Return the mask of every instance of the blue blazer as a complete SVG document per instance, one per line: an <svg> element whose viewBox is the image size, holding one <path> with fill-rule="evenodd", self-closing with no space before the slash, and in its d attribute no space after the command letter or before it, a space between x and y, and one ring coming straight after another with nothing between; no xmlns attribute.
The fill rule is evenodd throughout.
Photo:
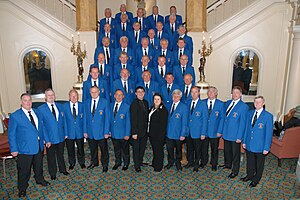
<svg viewBox="0 0 300 200"><path fill-rule="evenodd" d="M121 22L119 22L116 24L115 33L116 33L117 45L119 48L120 44L119 46L119 41L122 36L127 36L125 37L129 38L129 34L132 30L132 24L127 22L126 25L126 29L124 32L122 29Z"/></svg>
<svg viewBox="0 0 300 200"><path fill-rule="evenodd" d="M147 19L149 23L150 27L149 29L154 29L155 31L156 27L156 22L154 21L154 17L153 15L149 15L147 18ZM157 22L162 22L160 23L164 24L164 17L162 15L158 15L157 18Z"/></svg>
<svg viewBox="0 0 300 200"><path fill-rule="evenodd" d="M99 33L103 33L105 32L104 29L105 24L107 24L106 22L106 18L102 18L99 23ZM111 24L111 31L115 32L114 31L116 23L116 20L115 19L111 17L110 26Z"/></svg>
<svg viewBox="0 0 300 200"><path fill-rule="evenodd" d="M103 46L99 47L98 46L95 50L94 59L94 63L97 63L98 61L98 57L99 53L103 53L105 54L104 50L105 52L105 50ZM111 44L109 47L109 53L110 55L108 64L113 65L114 61L114 49Z"/></svg>
<svg viewBox="0 0 300 200"><path fill-rule="evenodd" d="M119 45L119 39L118 41L115 33L111 31L110 34L110 47L114 48L114 49L118 47ZM104 33L100 33L98 39L97 43L97 47L101 47L103 46L102 41L103 38L106 37L105 32Z"/></svg>
<svg viewBox="0 0 300 200"><path fill-rule="evenodd" d="M223 134L223 127L225 115L224 108L224 102L223 102L218 99L216 99L212 110L211 114L208 115L207 135L210 138L217 138L217 133ZM208 99L204 99L203 101L205 104L207 108L207 110L209 109L207 105Z"/></svg>
<svg viewBox="0 0 300 200"><path fill-rule="evenodd" d="M92 101L94 101L90 98L84 102L84 120L83 131L88 134L88 138L97 140L104 139L104 134L109 134L110 130L109 121L110 123L110 108L109 103L106 99L100 98L99 99L96 110L94 116L92 116L91 109Z"/></svg>
<svg viewBox="0 0 300 200"><path fill-rule="evenodd" d="M150 24L147 18L145 17L143 17L142 23L141 30L147 33L148 33L148 29L149 30L151 25ZM134 17L133 19L133 23L132 24L134 24L136 22L138 22L138 17Z"/></svg>
<svg viewBox="0 0 300 200"><path fill-rule="evenodd" d="M128 63L134 66L136 65L135 52L136 51L134 51L129 47L127 47L127 52L128 58L127 63ZM119 60L120 54L122 51L121 47L119 47L115 49L115 51L114 56L115 56L114 60L114 64L118 64L122 62Z"/></svg>
<svg viewBox="0 0 300 200"><path fill-rule="evenodd" d="M190 101L192 99L191 92L191 88L189 94L188 94L186 98L185 96L185 92L186 88L185 84L181 87L182 95L181 102L185 103L187 106L189 100ZM191 85L194 86L194 84Z"/></svg>
<svg viewBox="0 0 300 200"><path fill-rule="evenodd" d="M155 93L159 93L160 91L160 87L158 83L154 81L150 81L150 86L147 87L149 87L148 91L146 90L144 82L139 82L136 86L136 87L140 86L144 88L145 90L145 94L144 98L148 103L149 107L151 107L153 103L153 96Z"/></svg>
<svg viewBox="0 0 300 200"><path fill-rule="evenodd" d="M8 140L10 147L10 152L17 152L20 154L33 155L38 153L39 151L39 146L42 151L43 151L44 147L44 140L43 123L41 115L37 109L33 109L33 110L36 115L38 119L38 131L31 123L31 122L21 108L20 108L10 115L9 123L8 136ZM41 140L38 140L38 136L39 138Z"/></svg>
<svg viewBox="0 0 300 200"><path fill-rule="evenodd" d="M187 122L188 118L188 110L186 106L186 105L181 102L180 101L178 105L176 108L173 113L169 112L168 122L167 129L167 138L172 139L179 140L182 135L184 137L187 136L188 130Z"/></svg>
<svg viewBox="0 0 300 200"><path fill-rule="evenodd" d="M158 83L159 83L160 86L164 85L166 82L165 78L166 74L172 72L170 68L167 65L166 68L163 78L160 73L160 68L159 70L158 65L154 65L156 66L152 69L154 69L154 74L151 76L153 76L155 81Z"/></svg>
<svg viewBox="0 0 300 200"><path fill-rule="evenodd" d="M120 73L122 69L122 64L120 63L116 64L114 66L114 80L119 79L120 77ZM128 78L134 81L135 79L135 67L129 63L127 61L126 69L130 72L130 77Z"/></svg>
<svg viewBox="0 0 300 200"><path fill-rule="evenodd" d="M101 77L99 74L99 78L105 80L106 80L106 81L108 85L108 89L111 88L113 81L113 70L111 65L103 64L104 66L104 73ZM95 63L91 65L90 64L90 69L93 67L91 66L98 65L99 70L100 72L100 65L97 61L97 63ZM91 81L91 76L89 73L87 80Z"/></svg>
<svg viewBox="0 0 300 200"><path fill-rule="evenodd" d="M136 54L136 62L137 66L142 66L142 62L141 60L144 54L143 53L144 50L143 49L140 45L139 48L138 46L135 50ZM155 52L153 48L152 48L149 43L148 50L148 54L147 54L150 60L149 64L147 65L153 66L153 60L155 56Z"/></svg>
<svg viewBox="0 0 300 200"><path fill-rule="evenodd" d="M142 76L143 70L142 72L142 67L141 65L137 67L136 66L135 75L135 82L138 83L143 81ZM151 80L154 80L154 71L152 66L149 66L150 62L149 63L147 69L151 74Z"/></svg>
<svg viewBox="0 0 300 200"><path fill-rule="evenodd" d="M154 42L153 47L151 44L150 39L149 37L148 39L149 43L149 47L150 45L151 47L154 51L158 50L160 47L160 40L155 37L153 38ZM155 56L155 51L154 53Z"/></svg>
<svg viewBox="0 0 300 200"><path fill-rule="evenodd" d="M165 65L169 68L172 73L173 71L174 59L173 57L174 55L172 51L171 50L167 50L166 54L165 58L166 56L166 61ZM162 56L162 51L160 47L157 51L156 49L155 56L155 58L153 60L154 66L157 66L158 64L158 58L161 54Z"/></svg>
<svg viewBox="0 0 300 200"><path fill-rule="evenodd" d="M165 39L168 40L168 50L170 48L171 50L170 43L170 39L168 38L170 38L167 32L167 31L162 30L160 41L161 39ZM156 29L156 32L155 37L158 38L158 32Z"/></svg>
<svg viewBox="0 0 300 200"><path fill-rule="evenodd" d="M168 88L167 90L168 85L166 82L165 84L161 86L160 90L162 97L164 103L169 113L172 105L172 92L176 89L181 89L177 84L173 83L169 94L168 93Z"/></svg>
<svg viewBox="0 0 300 200"><path fill-rule="evenodd" d="M70 102L68 102L63 105L64 111L64 117L65 137L66 135L68 139L73 139L71 140L83 138L83 104L80 102L78 102L78 109L76 117L76 119L74 119L73 115L73 111L70 106Z"/></svg>
<svg viewBox="0 0 300 200"><path fill-rule="evenodd" d="M190 52L192 56L193 54L193 41L191 37L186 34L185 34L183 38L185 41L185 48L187 48ZM178 50L177 42L179 38L179 34L177 33L176 37L175 40L176 38L176 43L172 44L176 46L173 46L173 49L176 50Z"/></svg>
<svg viewBox="0 0 300 200"><path fill-rule="evenodd" d="M140 34L138 40L139 41L136 41L134 33L134 30L132 30L128 33L129 47L134 50L135 50L141 46L141 44L142 38L147 37L147 34L143 31L141 29Z"/></svg>
<svg viewBox="0 0 300 200"><path fill-rule="evenodd" d="M273 130L273 115L265 110L263 110L257 119L256 123L255 124L253 128L252 125L252 118L254 114L255 110L249 110L247 118L245 135L243 143L246 144L246 149L249 151L256 153L261 153L265 150L270 152L270 147L272 142Z"/></svg>
<svg viewBox="0 0 300 200"><path fill-rule="evenodd" d="M182 23L182 16L181 15L177 15L176 13L176 19L175 23L179 25L183 24ZM170 15L167 15L165 18L165 24L170 23L169 20Z"/></svg>
<svg viewBox="0 0 300 200"><path fill-rule="evenodd" d="M185 83L184 83L183 79L185 74L191 74L193 79L192 82L193 85L195 85L195 74L194 67L189 65L186 66L186 69L184 74L182 73L182 69L180 65L175 65L173 68L174 82L180 86L183 87Z"/></svg>
<svg viewBox="0 0 300 200"><path fill-rule="evenodd" d="M226 140L235 142L237 139L242 140L243 140L246 126L247 114L249 108L241 99L234 107L231 111L228 116L226 116L224 120L223 135L222 137ZM228 100L225 104L224 110L225 116L226 112L227 109L232 101L233 100Z"/></svg>
<svg viewBox="0 0 300 200"><path fill-rule="evenodd" d="M176 43L176 48L173 48L173 55L174 61L174 65L180 65L180 61L178 60L180 59L179 54L179 50L177 46L177 41ZM187 55L188 59L188 65L192 65L193 63L193 56L190 50L185 46L183 53L183 54Z"/></svg>
<svg viewBox="0 0 300 200"><path fill-rule="evenodd" d="M119 108L115 117L114 116L114 106L115 102L114 101L111 105L110 110L111 110L110 117L110 125L111 137L115 139L122 139L126 136L130 136L130 132L131 128L130 123L130 106L124 102L122 102Z"/></svg>
<svg viewBox="0 0 300 200"><path fill-rule="evenodd" d="M43 123L45 128L44 130L45 136L44 134L45 142L47 143L49 142L53 144L57 144L65 141L65 136L64 118L64 112L63 105L56 103L55 104L59 112L58 118L58 122L53 116L52 112L48 106L46 102L40 106L38 108L42 116Z"/></svg>
<svg viewBox="0 0 300 200"><path fill-rule="evenodd" d="M192 113L190 109L192 104L192 99L188 101L187 106L189 114L188 115L188 121L189 135L194 139L198 139L202 136L207 136L207 130L208 112L207 107L204 102L201 101L199 97L197 104L196 104Z"/></svg>
<svg viewBox="0 0 300 200"><path fill-rule="evenodd" d="M175 30L173 34L169 23L168 23L164 25L164 33L165 31L168 35L168 41L169 41L168 45L168 49L173 50L173 48L177 43L177 37L176 39L177 33L177 29L179 25L175 23Z"/></svg>
<svg viewBox="0 0 300 200"><path fill-rule="evenodd" d="M124 102L125 102L130 105L135 98L135 85L134 81L133 81L129 79L127 81L128 89L127 87L128 93L126 93L122 83L121 79L116 79L113 84L113 89L111 93L112 93L112 99L114 95L114 94L117 89L121 89L123 91L124 95L123 103Z"/></svg>
<svg viewBox="0 0 300 200"><path fill-rule="evenodd" d="M126 11L126 13L128 17L128 18L127 22L131 24L132 24L133 14L130 12ZM120 23L121 21L120 16L121 18L121 12L117 13L115 16L115 20Z"/></svg>
<svg viewBox="0 0 300 200"><path fill-rule="evenodd" d="M100 91L100 97L102 98L106 98L108 101L110 98L110 94L109 96L110 89L108 84L106 80L99 77L98 78L98 87ZM90 91L91 86L92 88L92 84L91 79L83 82L83 87L82 100L84 101L90 98L91 98Z"/></svg>

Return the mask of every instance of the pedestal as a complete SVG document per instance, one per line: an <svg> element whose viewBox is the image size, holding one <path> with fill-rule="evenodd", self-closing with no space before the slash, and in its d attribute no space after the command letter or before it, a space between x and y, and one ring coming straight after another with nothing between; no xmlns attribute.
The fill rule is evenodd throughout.
<svg viewBox="0 0 300 200"><path fill-rule="evenodd" d="M209 87L209 83L207 82L200 82L199 80L196 84L196 86L200 88L200 98L202 99L207 98L207 92Z"/></svg>

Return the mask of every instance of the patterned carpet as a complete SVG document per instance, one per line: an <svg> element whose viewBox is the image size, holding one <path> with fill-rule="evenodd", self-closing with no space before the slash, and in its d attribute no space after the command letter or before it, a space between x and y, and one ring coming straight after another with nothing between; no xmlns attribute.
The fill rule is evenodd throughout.
<svg viewBox="0 0 300 200"><path fill-rule="evenodd" d="M260 183L256 188L250 189L246 183L239 181L239 178L244 177L246 172L245 168L246 162L245 156L241 164L241 169L238 178L231 180L227 177L231 171L220 169L216 172L212 172L210 166L207 166L198 172L193 172L192 169L185 169L181 172L177 172L175 167L168 170L164 170L160 173L155 173L150 166L142 167L142 173L135 173L132 164L126 172L120 169L116 171L110 170L114 164L114 157L111 142L109 142L110 150L110 168L107 174L102 173L102 167L97 167L92 170L82 169L77 164L74 170L70 171L70 176L64 176L59 173L56 181L50 181L51 185L47 187L36 185L33 176L31 177L27 191L27 198L30 199L239 199L295 199L300 198L300 185L297 181L295 173L296 167L296 159L287 159L283 161L281 168L277 167L277 159L271 154L267 156L263 177ZM6 161L7 173L6 179L3 178L3 167L0 163L1 172L0 191L0 199L17 199L17 179L15 161L12 159ZM149 144L146 152L144 161L151 162L152 156ZM46 180L50 180L46 165L46 160L44 157L44 174ZM89 164L90 155L87 143L85 146L87 165ZM220 151L220 158L219 163L223 163L223 151ZM67 157L65 150L65 159Z"/></svg>

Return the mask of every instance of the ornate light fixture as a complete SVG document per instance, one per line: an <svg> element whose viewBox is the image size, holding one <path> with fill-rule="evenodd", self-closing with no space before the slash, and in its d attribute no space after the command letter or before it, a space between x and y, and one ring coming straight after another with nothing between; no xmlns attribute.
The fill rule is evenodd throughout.
<svg viewBox="0 0 300 200"><path fill-rule="evenodd" d="M213 50L212 43L212 38L210 35L209 47L208 49L206 44L205 37L205 33L203 30L202 35L202 48L198 50L198 52L200 55L201 56L200 61L199 71L200 75L200 80L197 82L200 84L206 83L205 79L204 68L205 70L206 58L207 57L211 54Z"/></svg>

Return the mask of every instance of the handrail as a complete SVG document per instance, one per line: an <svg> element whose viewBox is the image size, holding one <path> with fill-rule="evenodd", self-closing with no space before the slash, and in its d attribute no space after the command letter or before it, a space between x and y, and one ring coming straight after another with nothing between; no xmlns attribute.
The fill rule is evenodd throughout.
<svg viewBox="0 0 300 200"><path fill-rule="evenodd" d="M220 6L228 0L218 0L216 1L207 7L207 13L209 13L214 10L218 7Z"/></svg>

